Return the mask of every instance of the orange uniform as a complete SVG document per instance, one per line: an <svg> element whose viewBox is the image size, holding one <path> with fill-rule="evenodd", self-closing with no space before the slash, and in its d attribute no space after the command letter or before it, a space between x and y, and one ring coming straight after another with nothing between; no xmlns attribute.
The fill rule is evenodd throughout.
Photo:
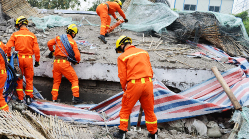
<svg viewBox="0 0 249 139"><path fill-rule="evenodd" d="M7 75L6 71L5 62L1 54L0 55L0 110L10 111L9 110L9 108L3 97L3 91L6 79L7 79ZM6 51L6 45L5 47L4 43L0 42L0 47L5 53Z"/></svg>
<svg viewBox="0 0 249 139"><path fill-rule="evenodd" d="M111 21L111 17L107 14L111 14L115 20L117 18L115 14L116 11L118 11L121 16L125 19L126 19L126 17L120 6L117 2L112 2L108 1L99 5L98 6L96 10L97 14L100 16L101 20L100 34L103 35L105 35L110 26Z"/></svg>
<svg viewBox="0 0 249 139"><path fill-rule="evenodd" d="M156 116L154 112L154 105L153 84L151 79L153 76L153 71L151 66L149 54L145 51L134 46L131 45L125 48L125 52L118 57L118 76L120 79L120 83L124 92L122 100L122 107L120 113L120 127L119 125L120 130L127 131L128 123L129 116L134 105L139 100L144 111L145 115L146 125L148 130L151 134L155 134L157 131L157 120Z"/></svg>
<svg viewBox="0 0 249 139"><path fill-rule="evenodd" d="M64 49L64 50L68 56L68 54L65 48L62 43L59 36L56 37L56 38L49 41L48 41L47 45L48 45L50 51L54 51L53 46L53 45L57 45L56 46L54 54L56 58L57 57L59 56L63 58L61 59L57 59L57 58L54 60L53 73L54 82L53 80L53 87L52 92L51 92L53 97L52 98L53 100L57 100L59 88L61 81L62 75L63 75L70 81L72 85L72 90L74 98L75 97L79 97L79 91L78 78L76 74L76 73L71 65L72 64L68 61L66 59L67 56L60 50L60 48ZM80 62L80 53L79 51L76 43L71 36L72 35L67 34L68 39L71 46L74 52L75 56L77 62Z"/></svg>
<svg viewBox="0 0 249 139"><path fill-rule="evenodd" d="M37 41L37 37L31 32L26 28L21 28L20 30L14 33L13 33L8 42L6 45L7 47L7 55L10 56L11 56L11 47L15 47L15 51L18 51L19 66L23 75L25 76L26 80L26 86L25 93L32 98L33 96L33 79L34 73L33 64L33 60L32 55L35 54L35 61L39 62L40 58L40 50ZM22 101L24 96L23 91L23 79L18 79L17 82L18 86L17 84L16 90L18 95L18 99Z"/></svg>

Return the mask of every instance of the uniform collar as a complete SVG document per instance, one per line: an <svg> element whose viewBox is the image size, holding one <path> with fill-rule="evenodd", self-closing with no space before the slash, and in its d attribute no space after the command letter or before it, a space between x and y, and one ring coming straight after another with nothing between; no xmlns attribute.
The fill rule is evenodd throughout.
<svg viewBox="0 0 249 139"><path fill-rule="evenodd" d="M131 45L127 47L126 46L125 51L131 48L135 48L135 46Z"/></svg>
<svg viewBox="0 0 249 139"><path fill-rule="evenodd" d="M28 30L28 28L22 28L19 30Z"/></svg>
<svg viewBox="0 0 249 139"><path fill-rule="evenodd" d="M67 34L68 39L69 38L71 38L73 37L69 34Z"/></svg>

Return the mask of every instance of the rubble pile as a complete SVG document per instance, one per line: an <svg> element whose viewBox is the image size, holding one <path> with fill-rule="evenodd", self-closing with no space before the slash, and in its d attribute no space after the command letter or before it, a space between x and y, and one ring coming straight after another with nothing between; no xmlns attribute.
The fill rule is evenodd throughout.
<svg viewBox="0 0 249 139"><path fill-rule="evenodd" d="M192 40L196 43L198 43L199 39L199 38L203 38L208 41L210 42L218 48L225 51L225 52L231 56L242 56L246 57L249 53L249 51L248 47L249 41L244 38L246 38L243 33L243 27L239 25L236 27L237 26L232 26L226 25L226 27L217 19L218 17L213 13L204 12L200 12L196 11L197 12L189 13L179 13L179 17L174 23L167 27L167 29L172 30L176 33L175 34L176 38L184 42L189 39L195 38Z"/></svg>

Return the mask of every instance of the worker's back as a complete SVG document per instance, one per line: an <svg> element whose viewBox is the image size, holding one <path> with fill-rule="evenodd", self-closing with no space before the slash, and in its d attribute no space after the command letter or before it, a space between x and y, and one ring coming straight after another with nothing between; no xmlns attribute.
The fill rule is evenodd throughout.
<svg viewBox="0 0 249 139"><path fill-rule="evenodd" d="M55 46L56 44L54 55L56 56L60 56L67 57L68 54L61 40L60 36L57 36L56 38L49 41L48 42L47 44L50 49L52 50L54 44ZM80 60L80 53L79 51L76 43L71 36L72 35L67 34L68 40L74 52L76 60L79 62Z"/></svg>
<svg viewBox="0 0 249 139"><path fill-rule="evenodd" d="M26 28L22 28L18 31L13 33L10 39L7 44L8 48L9 47L15 46L15 51L18 51L18 54L23 55L33 55L34 53L34 51L39 51L39 49L37 41L36 36ZM33 47L36 45L38 47Z"/></svg>
<svg viewBox="0 0 249 139"><path fill-rule="evenodd" d="M153 77L153 72L151 66L149 54L145 50L138 48L137 48L134 46L128 46L130 47L126 48L124 53L119 56L118 60L123 61L120 63L123 63L124 62L126 66L127 74L126 72L127 77L127 81L131 80L132 79L138 79L146 77ZM124 74L126 73L121 73Z"/></svg>

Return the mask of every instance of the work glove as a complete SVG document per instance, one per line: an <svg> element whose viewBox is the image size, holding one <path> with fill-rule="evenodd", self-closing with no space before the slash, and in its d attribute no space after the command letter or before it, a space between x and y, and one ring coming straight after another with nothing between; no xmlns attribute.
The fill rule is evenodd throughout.
<svg viewBox="0 0 249 139"><path fill-rule="evenodd" d="M54 55L54 50L50 52L48 56L51 60L52 59Z"/></svg>
<svg viewBox="0 0 249 139"><path fill-rule="evenodd" d="M11 56L8 56L8 60L7 58L8 62L10 62Z"/></svg>
<svg viewBox="0 0 249 139"><path fill-rule="evenodd" d="M41 64L39 62L35 61L35 63L34 67L37 67Z"/></svg>
<svg viewBox="0 0 249 139"><path fill-rule="evenodd" d="M118 17L117 19L116 17L116 21L119 21Z"/></svg>
<svg viewBox="0 0 249 139"><path fill-rule="evenodd" d="M128 21L128 19L124 19L125 23L129 22Z"/></svg>

